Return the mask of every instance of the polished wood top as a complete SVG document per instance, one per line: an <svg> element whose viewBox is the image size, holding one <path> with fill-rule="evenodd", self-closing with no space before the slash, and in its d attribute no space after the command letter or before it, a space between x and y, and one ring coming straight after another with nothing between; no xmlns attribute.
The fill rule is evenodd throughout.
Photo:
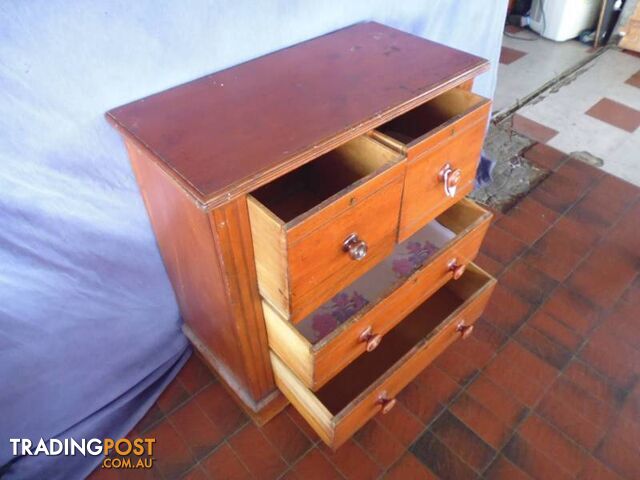
<svg viewBox="0 0 640 480"><path fill-rule="evenodd" d="M472 78L488 68L486 60L373 22L358 24L201 78L109 111L106 116L116 127L142 147L151 151L164 169L169 173L200 203L210 207L219 205L253 189L288 171L426 101L445 90Z"/></svg>

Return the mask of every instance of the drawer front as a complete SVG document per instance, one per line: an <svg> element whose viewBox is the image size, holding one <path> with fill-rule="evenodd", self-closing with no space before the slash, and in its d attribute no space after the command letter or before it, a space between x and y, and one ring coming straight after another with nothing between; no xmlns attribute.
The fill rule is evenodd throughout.
<svg viewBox="0 0 640 480"><path fill-rule="evenodd" d="M473 188L477 166L480 156L486 128L486 121L482 119L461 130L454 131L447 139L436 143L435 147L408 161L403 195L399 231L399 241L406 239L438 215L469 193Z"/></svg>
<svg viewBox="0 0 640 480"><path fill-rule="evenodd" d="M482 99L482 101L467 112L452 120L446 124L406 145L405 149L410 159L414 159L446 142L450 139L454 138L465 130L470 126L479 122L484 123L486 127L490 114L491 102L486 99Z"/></svg>
<svg viewBox="0 0 640 480"><path fill-rule="evenodd" d="M397 237L401 197L406 166L406 156L364 135L350 141L316 160L275 180L247 196L259 292L278 312L294 323L377 263L388 254ZM344 246L348 237L352 237L352 242Z"/></svg>
<svg viewBox="0 0 640 480"><path fill-rule="evenodd" d="M288 247L288 273L291 291L290 306L290 321L295 323L313 311L322 303L366 272L391 253L396 241L402 188L402 176L396 176L388 184L331 219ZM364 246L366 250L365 257L358 259L358 249ZM351 249L344 245L349 236L353 238Z"/></svg>
<svg viewBox="0 0 640 480"><path fill-rule="evenodd" d="M360 355L365 355L379 344L385 341L384 335L406 315L454 276L453 266L459 267L467 265L476 257L493 215L470 200L464 199L437 219L456 235L428 259L425 264L399 281L389 266L381 265L360 281L367 285L374 283L382 286L375 290L379 296L374 296L351 284L342 294L348 299L352 290L365 295L366 305L357 313L323 337L305 337L298 328L311 334L310 326L315 327L315 322L323 322L322 318L328 311L322 308L308 316L300 326L293 325L274 310L267 302L263 302L263 310L267 328L269 345L308 388L315 391L323 385ZM384 261L393 265L393 259L404 258L397 253L407 247L397 246L390 258ZM408 241L420 241L419 236Z"/></svg>
<svg viewBox="0 0 640 480"><path fill-rule="evenodd" d="M334 331L319 339L306 338L298 329L275 311L267 302L263 302L263 310L267 328L269 345L308 388L315 391L323 385L354 360L385 341L384 335L411 311L452 278L455 273L451 267L468 265L476 256L490 223L491 214L470 200L464 199L437 219L457 235L427 260L426 264L400 281L383 265L371 272L372 280L363 279L365 283L378 282L389 287L378 290L380 297L365 295L368 305L341 325L336 326ZM313 312L300 327L308 329L316 320ZM349 291L364 292L357 287L349 287L346 294L349 299ZM384 276L377 273L384 268ZM321 310L321 317L327 310Z"/></svg>
<svg viewBox="0 0 640 480"><path fill-rule="evenodd" d="M419 341L404 355L361 391L351 392L357 385L360 374L368 370L367 360L359 360L346 369L337 377L315 394L304 385L300 380L280 359L275 353L271 353L273 369L278 387L324 441L334 449L340 446L371 418L380 412L384 412L392 405L397 394L454 341L467 336L472 330L472 325L482 313L495 286L495 280L475 266L470 266L471 273L466 273L464 277L470 275L479 277L459 288L467 299L444 319L436 328ZM345 390L351 400L344 406L336 406L334 399L339 398ZM385 351L379 350L381 354L392 353L399 346L392 344ZM403 335L395 335L393 342L397 344L402 341ZM411 316L429 314L427 308L425 312L412 313ZM412 322L416 324L415 317Z"/></svg>
<svg viewBox="0 0 640 480"><path fill-rule="evenodd" d="M427 265L415 273L400 287L343 331L331 341L321 346L315 353L314 383L310 387L317 389L324 384L360 355L367 355L367 343L364 338L381 335L380 345L385 342L385 334L400 322L403 318L445 284L452 279L454 273L450 265L467 265L475 259L490 223L489 216L482 223L442 252Z"/></svg>

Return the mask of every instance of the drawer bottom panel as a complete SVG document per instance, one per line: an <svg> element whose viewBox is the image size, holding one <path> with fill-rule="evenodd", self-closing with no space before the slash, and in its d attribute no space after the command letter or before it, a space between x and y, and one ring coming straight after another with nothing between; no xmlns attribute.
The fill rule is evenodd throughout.
<svg viewBox="0 0 640 480"><path fill-rule="evenodd" d="M316 392L312 392L300 380L280 359L275 353L270 352L277 385L284 394L329 447L336 449L377 413L387 411L395 404L395 396L429 364L452 343L460 338L465 338L473 331L473 324L483 311L495 285L495 279L472 263L461 279L448 283L416 309L386 335L385 340L378 349L357 359Z"/></svg>

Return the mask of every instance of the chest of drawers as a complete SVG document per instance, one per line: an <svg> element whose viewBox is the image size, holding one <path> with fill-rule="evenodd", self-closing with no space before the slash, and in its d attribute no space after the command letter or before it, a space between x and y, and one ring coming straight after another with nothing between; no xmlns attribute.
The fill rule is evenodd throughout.
<svg viewBox="0 0 640 480"><path fill-rule="evenodd" d="M470 92L473 78L488 68L486 60L374 23L363 23L288 48L111 110L106 116L122 135L184 320L184 332L210 368L258 424L269 420L290 402L327 443L336 449L372 416L390 411L400 390L452 342L468 337L488 300L496 281L472 263L489 225L491 214L464 197L471 190L490 111L490 101Z"/></svg>

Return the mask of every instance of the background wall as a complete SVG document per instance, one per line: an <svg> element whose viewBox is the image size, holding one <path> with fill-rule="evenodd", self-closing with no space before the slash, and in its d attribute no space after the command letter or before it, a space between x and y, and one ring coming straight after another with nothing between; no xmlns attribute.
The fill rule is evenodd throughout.
<svg viewBox="0 0 640 480"><path fill-rule="evenodd" d="M95 466L97 459L54 457L12 458L9 437L122 437L138 421L188 356L187 343L181 334L179 314L122 143L103 118L103 112L115 106L272 51L360 21L373 20L486 57L497 66L506 1L437 0L207 1L114 0L110 1L30 0L0 2L0 261L0 465L7 478L81 478ZM491 97L495 84L495 67L476 82L475 91Z"/></svg>

